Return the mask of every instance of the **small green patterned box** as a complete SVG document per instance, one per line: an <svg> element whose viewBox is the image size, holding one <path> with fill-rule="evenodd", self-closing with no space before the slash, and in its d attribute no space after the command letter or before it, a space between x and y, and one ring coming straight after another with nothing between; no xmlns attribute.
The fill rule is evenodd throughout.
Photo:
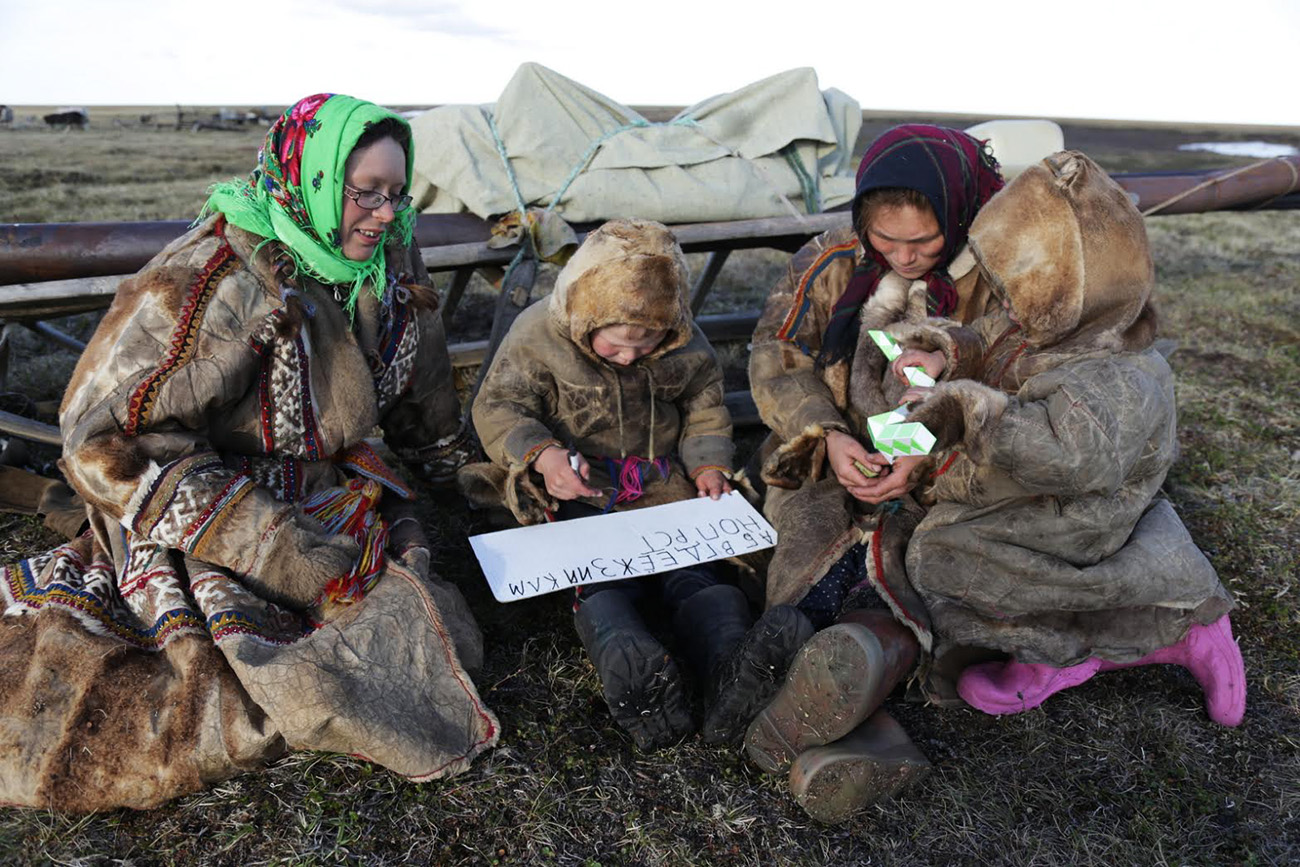
<svg viewBox="0 0 1300 867"><path fill-rule="evenodd" d="M880 349L888 361L892 362L900 355L902 351L897 342L883 330L868 330L868 334Z"/></svg>
<svg viewBox="0 0 1300 867"><path fill-rule="evenodd" d="M868 418L867 422L869 431L877 450L892 463L893 459L900 456L919 456L929 454L936 441L935 437L923 424L907 421L908 415L905 408L900 408Z"/></svg>

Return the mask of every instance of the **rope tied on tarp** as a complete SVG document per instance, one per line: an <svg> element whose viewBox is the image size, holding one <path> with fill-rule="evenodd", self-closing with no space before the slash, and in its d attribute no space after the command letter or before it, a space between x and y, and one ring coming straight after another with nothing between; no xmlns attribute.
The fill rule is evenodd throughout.
<svg viewBox="0 0 1300 867"><path fill-rule="evenodd" d="M551 197L544 213L548 215L554 212L572 184L588 167L602 146L613 138L631 130L659 127L685 126L692 129L708 141L723 149L728 156L754 163L732 147L707 134L701 124L691 116L680 116L666 122L653 122L638 118L607 131L591 142L575 163L558 189ZM819 181L806 169L791 143L780 152L791 166L803 189L807 214L821 210ZM491 112L483 109L484 114L498 154L502 161L522 222L526 219L527 208L505 145ZM782 191L760 174L760 178L794 216L804 216Z"/></svg>
<svg viewBox="0 0 1300 867"><path fill-rule="evenodd" d="M495 146L504 168L514 196L521 226L530 239L532 234L527 225L527 208L503 140L500 135L492 113L484 110L484 114L493 137ZM506 285L510 276L532 245L521 241L520 248L508 266L502 280L502 287Z"/></svg>
<svg viewBox="0 0 1300 867"><path fill-rule="evenodd" d="M809 172L799 154L795 143L791 142L779 151L792 169L802 188L806 212L810 214L821 212L820 178L816 172Z"/></svg>

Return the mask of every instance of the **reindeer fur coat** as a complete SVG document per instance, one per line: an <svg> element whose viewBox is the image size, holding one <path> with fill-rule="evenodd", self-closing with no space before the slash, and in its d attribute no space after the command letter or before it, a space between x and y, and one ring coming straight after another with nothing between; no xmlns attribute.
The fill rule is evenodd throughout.
<svg viewBox="0 0 1300 867"><path fill-rule="evenodd" d="M932 621L937 653L967 645L1011 653L1020 661L1066 665L1094 656L1123 663L1177 642L1193 623L1210 624L1232 607L1228 594L1160 490L1177 450L1173 375L1154 347L1153 271L1142 218L1123 191L1083 154L1062 151L1029 168L988 203L972 225L969 244L1001 305L967 327L939 320L890 328L904 344L946 353L944 379L911 414L938 436L938 465L925 496L932 504L907 545L906 573Z"/></svg>
<svg viewBox="0 0 1300 867"><path fill-rule="evenodd" d="M886 360L866 333L899 321L921 322L926 318L926 281L909 281L894 272L884 276L872 297L863 305L859 348L852 359L819 369L814 364L831 313L865 254L859 237L847 226L815 237L795 254L785 275L770 293L753 337L749 374L752 393L762 419L772 432L760 450L761 479L767 486L763 510L781 538L767 571L766 598L768 606L799 601L856 542L872 540L878 560L868 560L870 570L900 572L906 538L922 513L911 496L901 499L887 522L880 521L881 509L854 500L835 478L825 458L825 433L838 430L870 444L865 418L896 406L904 388L888 373ZM981 280L969 247L959 252L948 268L958 294L957 320L980 314L989 296L989 286ZM910 607L919 612L914 628L925 633L923 609L916 603Z"/></svg>
<svg viewBox="0 0 1300 867"><path fill-rule="evenodd" d="M463 667L481 664L481 636L458 590L430 577L428 541L399 493L405 487L364 441L379 424L395 449L417 463L442 461L456 441L460 424L441 324L431 307L414 304L428 280L413 250L388 250L393 276L386 313L370 293L361 295L354 326L324 285L287 278L275 245L228 224L218 214L173 243L121 287L75 370L61 409L66 476L86 503L91 530L68 544L0 571L0 732L0 802L79 812L120 807L149 808L259 764L295 747L365 756L411 778L426 779L457 772L496 740L499 728ZM353 568L360 549L303 512L302 504L317 495L379 487L388 489L377 511L388 527L387 552L365 597L322 618L309 612L329 575Z"/></svg>
<svg viewBox="0 0 1300 867"><path fill-rule="evenodd" d="M672 472L666 480L651 473L641 498L618 506L635 508L695 497L693 477L705 468L717 468L730 475L733 452L731 419L723 401L723 374L711 347L689 312L689 274L679 246L669 230L654 221L610 221L591 234L561 271L549 300L532 305L518 317L499 348L473 406L474 424L491 463L471 465L460 472L461 486L471 501L483 505L506 505L523 525L545 521L545 510L557 508L531 463L551 443L579 450L591 464L590 486L611 491L615 484L600 458L671 457ZM591 346L591 333L609 325L632 325L669 332L655 350L626 367L614 364L596 355ZM604 508L609 497L591 503Z"/></svg>

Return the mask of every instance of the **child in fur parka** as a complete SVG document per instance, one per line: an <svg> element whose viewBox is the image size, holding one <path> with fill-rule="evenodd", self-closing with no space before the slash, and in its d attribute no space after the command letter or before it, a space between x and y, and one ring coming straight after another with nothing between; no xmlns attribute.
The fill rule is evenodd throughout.
<svg viewBox="0 0 1300 867"><path fill-rule="evenodd" d="M523 311L502 343L473 405L473 420L491 464L472 465L461 472L462 488L473 503L506 505L523 525L731 492L731 420L724 405L722 372L711 347L689 313L687 266L679 246L668 228L650 221L615 220L591 233L560 273L549 300ZM769 612L754 626L744 593L721 580L713 563L645 578L595 584L578 589L574 624L601 678L604 697L616 721L646 750L674 742L694 729L678 664L646 627L635 605L656 590L672 618L684 655L706 687L704 740L717 743L736 739L758 708L769 699L794 652L812 632L807 620L789 605Z"/></svg>
<svg viewBox="0 0 1300 867"><path fill-rule="evenodd" d="M925 602L941 643L991 649L1012 655L1011 661L978 664L963 671L956 688L966 702L991 714L1014 713L1036 707L1057 691L1082 683L1098 672L1153 663L1180 664L1197 677L1210 718L1229 727L1241 723L1245 704L1244 666L1229 623L1230 597L1170 505L1158 493L1177 452L1173 375L1154 347L1155 317L1149 298L1154 281L1142 218L1125 194L1084 154L1062 151L1035 165L984 210L970 243L1003 308L963 328L936 321L893 329L901 340L929 353L906 353L894 363L900 369L914 358L948 381L910 396L924 398L911 417L928 426L951 455L929 492L935 503L909 542L906 571Z"/></svg>

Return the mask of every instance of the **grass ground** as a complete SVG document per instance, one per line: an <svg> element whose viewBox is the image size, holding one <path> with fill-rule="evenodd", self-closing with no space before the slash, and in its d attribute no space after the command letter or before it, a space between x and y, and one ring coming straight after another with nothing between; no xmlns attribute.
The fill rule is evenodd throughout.
<svg viewBox="0 0 1300 867"><path fill-rule="evenodd" d="M487 637L487 666L476 682L503 722L502 745L455 779L415 785L351 758L302 753L154 811L70 817L36 811L0 810L0 862L78 864L440 863L557 864L795 863L804 864L1286 864L1300 862L1300 469L1300 212L1263 212L1156 217L1148 223L1157 262L1163 335L1178 342L1170 361L1178 375L1182 455L1165 485L1168 495L1238 601L1234 622L1248 669L1248 709L1244 726L1228 731L1207 721L1196 682L1180 669L1157 667L1105 674L1027 714L1002 718L893 702L890 706L935 765L934 773L902 798L874 807L844 827L826 828L809 821L785 792L784 780L764 777L733 751L691 742L650 755L638 753L609 717L562 600L547 597L501 606L491 601L464 538L477 526L453 494L425 491L425 523L439 535L439 572L463 587ZM144 184L152 183L147 158L199 145L221 169L212 179L244 170L254 144L233 141L239 134L149 133L94 148L122 148ZM786 257L760 251L733 257L711 299L712 310L753 308L774 279ZM42 399L56 399L71 358L20 336L20 357L41 359L14 371L15 384ZM0 557L6 562L51 546L57 539L28 519L0 516ZM11 171L30 171L15 157L0 167L3 219L89 219L76 209L16 217ZM180 199L140 208L160 217L185 217L193 208ZM8 157L21 134L66 143L78 135L35 132L0 134ZM456 331L481 326L482 293L458 317ZM746 358L742 343L724 350L736 377ZM64 204L80 202L93 182L81 180ZM104 179L130 176L95 167L75 169ZM130 219L130 213L106 210L103 219ZM92 316L68 327L88 332ZM191 171L179 157L173 171Z"/></svg>

